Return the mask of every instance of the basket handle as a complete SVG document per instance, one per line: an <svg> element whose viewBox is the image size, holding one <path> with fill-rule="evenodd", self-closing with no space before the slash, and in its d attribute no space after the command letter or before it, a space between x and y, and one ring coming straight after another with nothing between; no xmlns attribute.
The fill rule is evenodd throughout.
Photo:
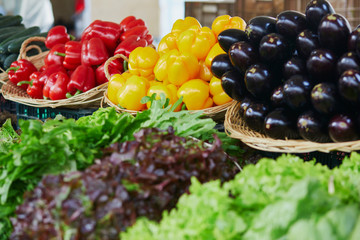
<svg viewBox="0 0 360 240"><path fill-rule="evenodd" d="M46 38L44 37L31 37L27 39L22 43L19 53L18 60L21 59L25 59L27 56L27 52L32 49L37 49L39 52L39 54L43 52L42 51L40 47L36 45L32 45L28 46L31 42L39 41L40 42L45 42Z"/></svg>
<svg viewBox="0 0 360 240"><path fill-rule="evenodd" d="M108 80L110 80L111 77L109 73L108 67L111 62L116 59L121 58L125 61L128 61L128 59L125 55L121 54L117 54L111 57L106 61L104 65L104 69L105 75Z"/></svg>

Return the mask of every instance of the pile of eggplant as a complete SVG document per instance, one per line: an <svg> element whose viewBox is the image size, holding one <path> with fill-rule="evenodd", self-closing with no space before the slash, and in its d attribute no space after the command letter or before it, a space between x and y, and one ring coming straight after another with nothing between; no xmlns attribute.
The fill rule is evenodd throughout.
<svg viewBox="0 0 360 240"><path fill-rule="evenodd" d="M228 29L219 34L218 40L220 45L227 54L218 55L212 62L211 70L214 75L222 80L223 89L232 98L240 102L240 116L252 130L261 132L272 138L279 139L291 139L302 138L308 141L321 142L341 142L359 140L360 133L360 25L352 30L347 19L334 11L330 3L325 0L313 0L308 3L305 13L290 10L282 12L275 18L268 16L257 16L249 21L245 30L233 29Z"/></svg>

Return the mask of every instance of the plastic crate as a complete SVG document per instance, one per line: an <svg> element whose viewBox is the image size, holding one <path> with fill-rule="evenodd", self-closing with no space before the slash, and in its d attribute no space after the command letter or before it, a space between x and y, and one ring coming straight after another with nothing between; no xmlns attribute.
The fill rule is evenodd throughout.
<svg viewBox="0 0 360 240"><path fill-rule="evenodd" d="M12 101L6 100L0 93L0 112L2 112L6 111L12 114L16 114L16 103Z"/></svg>
<svg viewBox="0 0 360 240"><path fill-rule="evenodd" d="M79 109L57 108L43 108L33 107L25 105L18 103L16 103L16 110L17 120L22 119L28 120L31 119L36 120L38 119L44 121L48 119L53 119L59 114L67 118L79 119L79 118L84 116L91 115L94 111L98 110L96 108L86 109Z"/></svg>

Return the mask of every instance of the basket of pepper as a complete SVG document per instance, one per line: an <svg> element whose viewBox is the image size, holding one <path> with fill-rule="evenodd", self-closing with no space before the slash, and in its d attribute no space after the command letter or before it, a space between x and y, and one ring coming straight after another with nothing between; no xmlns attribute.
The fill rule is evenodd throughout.
<svg viewBox="0 0 360 240"><path fill-rule="evenodd" d="M142 34L152 41L152 37L145 26L135 26L131 29L121 29L119 23L98 20L94 20L84 31L80 40L76 40L67 33L67 29L63 26L56 26L51 29L48 34L43 40L45 44L50 50L36 62L26 58L27 44L35 40L31 38L24 42L22 48L24 54L20 54L21 57L12 66L8 71L9 80L2 88L5 98L30 106L37 107L48 107L55 108L59 107L74 108L98 108L108 81L104 72L104 65L106 60L113 55L118 46L129 36ZM122 65L113 63L112 66L118 74L123 71Z"/></svg>
<svg viewBox="0 0 360 240"><path fill-rule="evenodd" d="M187 17L184 19L178 19L173 25L171 32L163 37L158 45L157 49L147 45L145 40L139 41L137 48L132 51L127 55L127 51L121 53L126 57L124 66L126 71L121 74L109 75L108 89L104 93L104 101L109 105L114 107L120 112L127 112L134 114L148 108L150 103L146 101L156 94L156 98L160 98L160 94L164 94L170 104L174 104L178 99L182 98L182 102L175 110L203 111L205 115L212 118L217 121L223 120L225 115L226 110L230 105L232 100L223 90L221 84L221 80L213 75L210 68L212 60L216 56L225 52L220 46L217 39L219 33L225 29L230 28L245 29L245 21L238 17L231 17L227 15L216 17L211 28L207 27L202 27L198 20L192 17ZM123 58L120 54L114 57Z"/></svg>

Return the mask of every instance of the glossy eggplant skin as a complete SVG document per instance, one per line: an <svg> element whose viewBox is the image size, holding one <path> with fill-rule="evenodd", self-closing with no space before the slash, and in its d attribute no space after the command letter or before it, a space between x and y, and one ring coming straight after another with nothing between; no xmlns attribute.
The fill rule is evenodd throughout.
<svg viewBox="0 0 360 240"><path fill-rule="evenodd" d="M289 115L285 109L281 108L277 108L272 111L265 117L264 124L264 128L265 134L269 137L276 139L293 139L298 137L298 136L294 122Z"/></svg>
<svg viewBox="0 0 360 240"><path fill-rule="evenodd" d="M270 97L271 105L272 107L277 108L281 107L285 107L286 105L284 97L283 89L283 85L281 85L275 88L274 89Z"/></svg>
<svg viewBox="0 0 360 240"><path fill-rule="evenodd" d="M244 98L247 93L244 82L244 77L240 72L235 69L227 72L222 75L221 79L221 83L224 90L226 94L230 96L231 98L235 100L240 101Z"/></svg>
<svg viewBox="0 0 360 240"><path fill-rule="evenodd" d="M332 114L336 113L339 109L339 98L336 86L335 84L327 82L323 82L318 84L314 86L311 92L311 101L314 108L320 113L329 115Z"/></svg>
<svg viewBox="0 0 360 240"><path fill-rule="evenodd" d="M329 134L331 138L334 142L339 142L354 141L359 139L358 131L353 117L347 114L337 114L332 117L329 122L328 126Z"/></svg>
<svg viewBox="0 0 360 240"><path fill-rule="evenodd" d="M299 56L306 61L310 55L312 51L319 48L320 46L319 40L318 39L318 35L315 34L311 31L307 29L306 29L299 34L295 40L295 46Z"/></svg>
<svg viewBox="0 0 360 240"><path fill-rule="evenodd" d="M359 37L360 39L360 23L350 34L348 41L348 46L347 44L348 50L349 51L356 51L356 42Z"/></svg>
<svg viewBox="0 0 360 240"><path fill-rule="evenodd" d="M347 51L348 40L351 30L350 24L347 19L342 16L338 14L329 14L324 17L321 21L318 28L318 33L320 45L325 48L332 50L336 54L340 56Z"/></svg>
<svg viewBox="0 0 360 240"><path fill-rule="evenodd" d="M287 61L284 65L282 74L283 74L284 79L287 79L294 75L298 75L305 74L306 72L306 62L302 59L298 57L292 57L291 59Z"/></svg>
<svg viewBox="0 0 360 240"><path fill-rule="evenodd" d="M240 103L239 114L241 118L244 118L245 117L245 113L248 107L249 107L253 100L250 97L246 96L240 101L239 101Z"/></svg>
<svg viewBox="0 0 360 240"><path fill-rule="evenodd" d="M283 64L291 55L291 51L292 51L289 45L289 42L281 35L276 33L272 33L263 37L260 42L259 47L259 54L262 61L271 65L274 66Z"/></svg>
<svg viewBox="0 0 360 240"><path fill-rule="evenodd" d="M257 47L263 37L268 34L276 32L276 18L275 18L268 16L257 16L251 19L250 19L245 29L245 33L247 34L249 41Z"/></svg>
<svg viewBox="0 0 360 240"><path fill-rule="evenodd" d="M306 20L308 24L308 26L312 31L316 33L318 29L318 27L322 18L328 14L332 14L336 12L335 11L331 4L328 1L324 0L311 0L307 5L305 11Z"/></svg>
<svg viewBox="0 0 360 240"><path fill-rule="evenodd" d="M284 98L287 105L292 109L297 111L301 111L306 108L310 105L310 93L313 86L312 82L305 76L303 75L295 75L291 77L284 83L283 90Z"/></svg>
<svg viewBox="0 0 360 240"><path fill-rule="evenodd" d="M248 39L247 35L244 30L232 28L230 29L226 29L221 32L218 36L218 41L221 48L227 53L232 45L237 42L243 41L247 41Z"/></svg>
<svg viewBox="0 0 360 240"><path fill-rule="evenodd" d="M264 128L264 122L265 118L269 111L269 107L266 104L258 102L252 102L248 107L245 112L244 119L248 127L253 130L256 131L262 132Z"/></svg>
<svg viewBox="0 0 360 240"><path fill-rule="evenodd" d="M221 79L222 75L226 72L234 69L233 65L232 65L230 60L228 54L220 54L216 56L215 56L212 62L211 63L211 71L214 76L220 79Z"/></svg>
<svg viewBox="0 0 360 240"><path fill-rule="evenodd" d="M310 75L315 82L332 81L336 81L338 77L336 69L337 59L336 55L331 51L326 49L317 49L312 52L311 53L306 63L307 70Z"/></svg>
<svg viewBox="0 0 360 240"><path fill-rule="evenodd" d="M249 43L244 41L240 41L233 44L230 48L228 52L229 57L231 62L235 68L244 73L249 67L257 62L259 58L257 49L253 45Z"/></svg>
<svg viewBox="0 0 360 240"><path fill-rule="evenodd" d="M346 70L340 77L338 81L338 87L340 95L346 100L354 104L360 103L360 71L356 70Z"/></svg>
<svg viewBox="0 0 360 240"><path fill-rule="evenodd" d="M341 56L337 63L337 69L338 75L340 75L344 72L351 69L356 70L360 70L360 60L355 52L348 52Z"/></svg>
<svg viewBox="0 0 360 240"><path fill-rule="evenodd" d="M289 39L295 39L299 33L306 29L307 25L305 14L301 13L297 11L287 10L288 11L284 11L277 15L276 29L278 33Z"/></svg>
<svg viewBox="0 0 360 240"><path fill-rule="evenodd" d="M309 110L299 115L299 116L297 120L297 128L300 135L303 139L314 142L319 142L323 143L327 142L331 142L330 135L329 137L328 130L328 124L329 120L313 110Z"/></svg>
<svg viewBox="0 0 360 240"><path fill-rule="evenodd" d="M257 64L251 65L247 70L245 73L245 77L244 77L246 89L255 97L261 99L266 99L269 95L275 83L274 84L274 79L272 74L268 66L264 64L258 63Z"/></svg>

